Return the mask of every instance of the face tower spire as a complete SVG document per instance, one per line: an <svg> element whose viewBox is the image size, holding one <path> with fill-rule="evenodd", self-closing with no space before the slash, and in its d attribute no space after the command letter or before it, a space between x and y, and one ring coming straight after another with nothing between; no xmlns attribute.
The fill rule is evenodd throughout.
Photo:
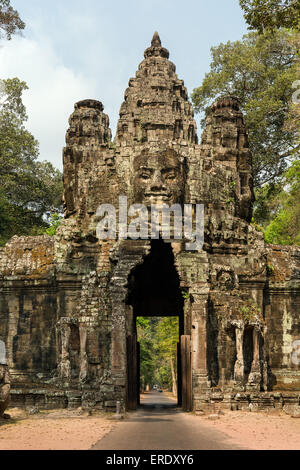
<svg viewBox="0 0 300 470"><path fill-rule="evenodd" d="M168 145L185 143L192 144L197 143L196 124L194 120L192 104L188 100L187 90L182 79L178 79L175 66L169 59L169 51L162 46L159 34L155 31L150 46L144 51L144 59L140 65L135 77L130 79L128 88L125 92L124 101L120 110L120 117L117 128L116 143L123 146L128 145L152 145L156 143Z"/></svg>

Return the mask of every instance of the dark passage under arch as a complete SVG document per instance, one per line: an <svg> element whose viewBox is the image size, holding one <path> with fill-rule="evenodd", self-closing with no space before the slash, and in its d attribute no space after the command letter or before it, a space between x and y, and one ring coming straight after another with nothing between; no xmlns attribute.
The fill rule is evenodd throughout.
<svg viewBox="0 0 300 470"><path fill-rule="evenodd" d="M133 269L128 279L128 293L126 302L130 309L132 317L132 325L130 329L127 333L127 385L128 409L135 409L139 402L139 345L135 344L137 339L136 332L136 317L179 317L178 353L177 355L178 373L177 375L178 405L182 404L182 385L181 381L182 373L181 369L180 338L184 333L185 329L184 320L184 299L180 287L180 280L174 262L174 257L171 244L160 240L152 240L150 253L145 258L142 264Z"/></svg>
<svg viewBox="0 0 300 470"><path fill-rule="evenodd" d="M179 278L174 263L174 257L170 243L166 243L162 240L152 240L150 253L145 259L143 263L135 268L129 276L128 287L128 294L127 303L132 306L135 316L181 316L183 312L183 298L181 294Z"/></svg>

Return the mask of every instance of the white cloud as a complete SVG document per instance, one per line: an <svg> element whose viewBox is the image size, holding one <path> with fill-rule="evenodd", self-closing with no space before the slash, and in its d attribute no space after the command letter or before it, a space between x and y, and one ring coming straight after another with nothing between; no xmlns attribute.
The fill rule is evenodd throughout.
<svg viewBox="0 0 300 470"><path fill-rule="evenodd" d="M23 101L26 107L29 118L26 126L40 142L40 159L50 161L57 167L62 167L62 150L66 130L68 126L68 118L73 110L74 103L82 99L95 97L95 82L81 74L76 73L64 65L51 45L39 36L39 41L18 37L0 47L0 78L8 78L17 77L27 82L29 90L25 92Z"/></svg>
<svg viewBox="0 0 300 470"><path fill-rule="evenodd" d="M42 0L14 0L14 6L26 24L25 37L15 37L10 41L3 40L0 47L0 78L17 77L27 82L29 89L24 95L24 103L27 108L29 119L27 127L40 142L40 158L49 160L58 167L62 167L62 149L69 116L73 112L74 103L82 99L91 98L98 99L103 102L104 110L110 117L112 131L115 132L119 111L128 82L129 77L133 77L143 57L143 50L150 45L152 35L155 30L159 30L164 46L170 50L172 60L177 65L179 77L184 79L189 91L200 85L205 71L209 70L210 55L209 47L225 41L238 39L246 30L242 14L236 0L201 2L194 0L188 0L189 8L180 9L181 4L179 0L154 0L147 2L138 0L103 2L96 0L85 0L83 9L83 0ZM181 29L186 23L190 27Z"/></svg>

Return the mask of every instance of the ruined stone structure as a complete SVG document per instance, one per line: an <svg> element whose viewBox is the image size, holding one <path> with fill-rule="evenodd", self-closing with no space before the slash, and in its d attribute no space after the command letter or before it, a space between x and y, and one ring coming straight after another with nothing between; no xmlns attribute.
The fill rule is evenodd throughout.
<svg viewBox="0 0 300 470"><path fill-rule="evenodd" d="M10 400L10 378L8 366L6 362L6 352L5 343L0 340L0 418L7 418L10 416L5 414L5 410L6 410L9 404Z"/></svg>
<svg viewBox="0 0 300 470"><path fill-rule="evenodd" d="M221 97L211 107L200 144L198 140L192 106L183 81L177 78L174 64L169 61L169 53L162 45L156 32L135 77L130 79L121 108L116 137L112 143L108 117L99 101L87 100L78 102L70 118L63 155L65 219L55 237L14 237L0 252L0 338L5 342L12 381L11 399L14 405L50 408L59 406L114 409L118 400L125 407L132 389L132 369L136 366L127 359L135 332L135 316L151 315L179 315L181 335L191 338L191 368L183 373L191 378L191 405L194 410L206 409L213 400L230 409L278 407L293 403L299 404L300 372L295 345L300 338L300 248L266 245L261 234L250 224L253 204L252 169L246 131L238 101L233 97ZM205 204L205 242L201 250L187 252L184 240L130 240L121 238L104 240L97 239L97 207L108 202L118 208L120 195L128 197L128 204L139 202Z"/></svg>

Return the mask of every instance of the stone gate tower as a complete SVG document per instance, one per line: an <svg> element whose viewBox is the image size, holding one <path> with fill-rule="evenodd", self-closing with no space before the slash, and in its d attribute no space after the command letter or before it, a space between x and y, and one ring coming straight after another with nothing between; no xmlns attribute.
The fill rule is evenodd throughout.
<svg viewBox="0 0 300 470"><path fill-rule="evenodd" d="M0 339L5 342L12 381L12 402L24 406L32 404L42 407L79 406L112 409L119 399L127 408L132 394L135 363L129 361L129 351L134 350L135 318L139 315L178 315L181 335L189 340L190 367L182 372L185 377L183 392L191 397L189 405L186 397L182 397L187 408L206 409L212 399L231 409L264 406L281 407L285 403L299 403L300 374L294 342L300 338L300 248L265 245L262 235L251 224L253 198L252 165L247 133L237 99L231 96L219 98L212 106L199 144L193 112L184 83L177 77L175 67L156 32L134 79L130 79L121 107L116 136L113 143L108 118L100 101L88 100L77 102L70 118L63 155L65 219L55 237L14 237L0 252ZM205 204L205 235L203 248L187 252L184 240L130 240L117 233L115 239L100 240L97 235L100 204L112 204L119 211L119 195L128 197L128 204Z"/></svg>

